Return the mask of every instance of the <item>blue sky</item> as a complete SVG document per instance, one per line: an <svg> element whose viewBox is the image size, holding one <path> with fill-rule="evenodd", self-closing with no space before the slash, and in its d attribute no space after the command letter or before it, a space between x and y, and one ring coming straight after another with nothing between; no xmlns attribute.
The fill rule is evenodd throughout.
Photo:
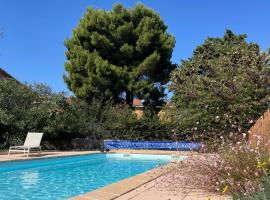
<svg viewBox="0 0 270 200"><path fill-rule="evenodd" d="M78 23L88 6L103 9L110 10L115 3L119 2L123 4L127 7L131 7L140 2L152 8L160 14L168 26L168 31L176 37L176 46L171 60L175 63L179 63L181 59L185 59L191 56L192 52L196 46L202 43L209 36L222 36L226 29L231 29L237 33L246 33L248 36L248 41L256 42L261 46L262 50L266 50L270 45L270 28L269 24L270 14L269 10L270 6L270 1L256 0L225 0L221 1L213 0L206 0L202 1L194 0L188 0L184 1L176 0L143 0L139 1L131 0L42 0L0 0L0 30L4 31L4 37L0 39L0 66L22 82L35 83L45 83L52 87L54 91L67 91L67 88L61 76L65 73L64 66L65 58L64 54L65 50L63 43L65 38L70 37L72 30Z"/></svg>

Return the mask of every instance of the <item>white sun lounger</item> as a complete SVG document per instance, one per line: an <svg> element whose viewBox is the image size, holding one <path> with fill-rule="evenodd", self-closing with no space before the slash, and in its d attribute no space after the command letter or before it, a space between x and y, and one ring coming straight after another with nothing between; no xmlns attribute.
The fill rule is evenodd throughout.
<svg viewBox="0 0 270 200"><path fill-rule="evenodd" d="M40 145L43 134L44 133L40 133L28 132L28 133L23 146L11 146L9 149L8 156L10 156L10 153L13 152L23 152L25 156L25 153L27 153L27 157L28 157L30 150L38 150L40 154L41 152L41 147Z"/></svg>

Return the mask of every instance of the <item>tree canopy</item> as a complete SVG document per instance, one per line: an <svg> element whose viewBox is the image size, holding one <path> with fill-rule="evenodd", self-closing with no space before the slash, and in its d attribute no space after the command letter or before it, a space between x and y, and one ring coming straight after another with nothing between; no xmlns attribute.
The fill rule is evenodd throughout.
<svg viewBox="0 0 270 200"><path fill-rule="evenodd" d="M169 139L171 129L169 123L162 125L157 117L153 117L146 113L142 118L138 119L136 115L128 105L120 104L112 104L110 101L103 104L99 101L86 102L75 97L68 97L63 93L55 93L47 86L43 84L24 85L13 79L2 79L0 82L0 149L4 149L12 145L17 145L22 144L25 139L27 132L44 132L43 144L46 148L69 149L75 147L72 140L76 138L91 138L95 143L91 148L99 147L100 142L107 138L124 139Z"/></svg>
<svg viewBox="0 0 270 200"><path fill-rule="evenodd" d="M24 85L12 79L5 80L0 80L0 149L7 147L10 145L17 145L23 143L23 142L28 131L39 132L45 132L44 139L47 140L53 141L57 139L68 140L77 137L84 137L93 135L93 130L90 129L91 125L98 122L97 118L100 112L98 105L91 104L91 105L75 99L70 100L62 93L53 93L49 87L43 84Z"/></svg>
<svg viewBox="0 0 270 200"><path fill-rule="evenodd" d="M259 46L254 43L248 43L246 40L246 35L238 35L227 29L223 38L209 38L201 45L196 48L191 58L183 61L180 66L172 73L171 82L172 80L171 88L174 93L173 104L175 117L180 129L184 132L199 133L203 135L207 135L211 133L242 133L247 131L255 120L262 114L268 106L270 90L270 73L269 60L266 53L261 52Z"/></svg>
<svg viewBox="0 0 270 200"><path fill-rule="evenodd" d="M97 10L92 8L88 8L84 16L74 30L72 36L64 41L67 49L66 54L67 60L64 66L68 74L63 77L69 88L78 97L91 101L96 98L104 100L112 99L115 102L125 101L131 105L134 96L145 100L146 103L158 104L164 96L164 86L168 81L170 73L175 67L170 60L175 43L175 39L167 31L167 27L161 18L157 13L141 4L139 4L131 9L126 9L122 5L116 4L111 11Z"/></svg>

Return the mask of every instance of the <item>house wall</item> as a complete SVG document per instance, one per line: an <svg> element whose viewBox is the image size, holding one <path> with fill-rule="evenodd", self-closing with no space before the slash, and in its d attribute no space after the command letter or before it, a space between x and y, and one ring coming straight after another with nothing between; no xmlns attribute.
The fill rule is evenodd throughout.
<svg viewBox="0 0 270 200"><path fill-rule="evenodd" d="M143 108L144 107L135 107L133 112L135 113L138 119L142 118L144 113Z"/></svg>
<svg viewBox="0 0 270 200"><path fill-rule="evenodd" d="M1 68L0 69L0 80L3 79L1 80L6 79L13 78L13 77Z"/></svg>
<svg viewBox="0 0 270 200"><path fill-rule="evenodd" d="M172 120L169 114L169 110L167 109L163 109L159 111L157 115L158 115L159 119L162 121L166 121L168 122ZM142 118L144 114L144 107L135 107L133 113L135 113L138 119Z"/></svg>

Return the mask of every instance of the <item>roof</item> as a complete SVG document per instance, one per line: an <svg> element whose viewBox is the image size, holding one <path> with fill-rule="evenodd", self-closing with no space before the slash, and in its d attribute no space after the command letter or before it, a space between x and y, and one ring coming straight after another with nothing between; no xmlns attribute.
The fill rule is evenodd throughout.
<svg viewBox="0 0 270 200"><path fill-rule="evenodd" d="M13 77L3 69L1 67L0 70L0 79L14 79L14 77Z"/></svg>
<svg viewBox="0 0 270 200"><path fill-rule="evenodd" d="M145 107L143 105L143 101L137 98L134 98L133 101L133 107Z"/></svg>

